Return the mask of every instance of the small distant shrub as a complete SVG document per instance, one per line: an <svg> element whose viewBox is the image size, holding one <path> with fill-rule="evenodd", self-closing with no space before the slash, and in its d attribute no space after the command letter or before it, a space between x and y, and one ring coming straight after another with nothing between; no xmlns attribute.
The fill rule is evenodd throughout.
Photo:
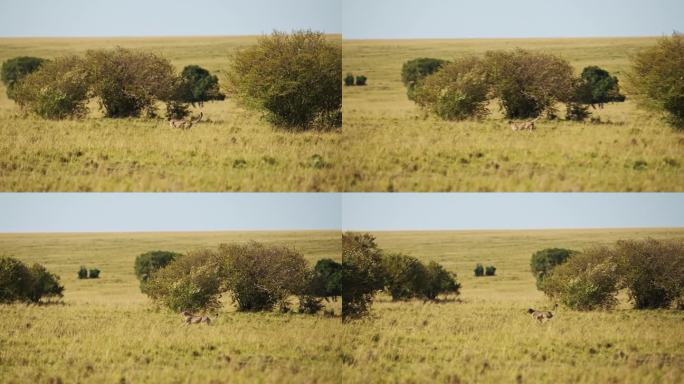
<svg viewBox="0 0 684 384"><path fill-rule="evenodd" d="M81 266L79 269L78 274L78 278L81 279L87 279L88 277L88 271L86 267L85 266Z"/></svg>
<svg viewBox="0 0 684 384"><path fill-rule="evenodd" d="M100 270L96 268L94 268L89 270L88 278L92 279L96 279L99 278L100 272Z"/></svg>
<svg viewBox="0 0 684 384"><path fill-rule="evenodd" d="M628 240L617 241L613 251L619 276L621 282L620 286L627 289L630 299L634 303L634 307L638 309L661 308L669 308L672 304L684 298L684 240L665 240L648 239L640 241Z"/></svg>
<svg viewBox="0 0 684 384"><path fill-rule="evenodd" d="M347 232L342 235L342 260L343 272L342 285L343 289L342 296L342 313L343 321L359 318L367 314L377 292L383 289L385 281L385 271L382 264L382 253L377 245L373 236L367 233L363 234Z"/></svg>
<svg viewBox="0 0 684 384"><path fill-rule="evenodd" d="M414 257L402 254L389 254L383 256L382 260L385 271L385 288L390 294L393 300L403 300L415 297L422 293L422 288L425 284L427 280L427 272L426 268L419 260Z"/></svg>
<svg viewBox="0 0 684 384"><path fill-rule="evenodd" d="M554 105L560 101L566 101L570 99L574 88L573 68L568 61L554 55L528 51L519 49L514 51L489 51L485 55L486 72L492 87L492 96L498 99L499 103L507 118L517 118L521 119L536 117L545 112L554 112Z"/></svg>
<svg viewBox="0 0 684 384"><path fill-rule="evenodd" d="M321 33L309 31L300 31L290 34L275 32L269 36L262 37L257 44L239 51L235 56L228 73L228 88L230 93L246 106L263 111L267 119L276 126L297 130L337 128L341 126L342 86L342 51L339 43L330 41Z"/></svg>
<svg viewBox="0 0 684 384"><path fill-rule="evenodd" d="M656 111L664 113L667 117L668 122L675 128L684 130L684 35L675 32L671 37L661 38L655 46L642 50L633 57L631 67L627 77L630 93L635 95L643 107Z"/></svg>
<svg viewBox="0 0 684 384"><path fill-rule="evenodd" d="M39 69L27 75L14 85L13 96L18 105L24 109L46 119L54 119L77 118L83 117L87 112L88 89L87 72L83 60L75 55L56 59L41 65Z"/></svg>
<svg viewBox="0 0 684 384"><path fill-rule="evenodd" d="M367 83L367 77L363 75L358 75L360 76L356 76L356 80L355 85L358 86L365 86Z"/></svg>
<svg viewBox="0 0 684 384"><path fill-rule="evenodd" d="M219 251L227 261L226 288L240 311L270 311L277 304L283 310L287 308L287 298L292 295L302 296L306 294L306 290L310 275L310 271L301 253L287 247L267 245L256 242L252 242L245 244L238 244L220 245Z"/></svg>
<svg viewBox="0 0 684 384"><path fill-rule="evenodd" d="M144 112L148 117L156 114L155 105L156 101L173 98L178 82L174 67L168 60L154 54L117 47L112 50L92 50L87 52L85 59L88 72L88 82L93 96L97 97L106 117L118 118L127 117L138 117Z"/></svg>
<svg viewBox="0 0 684 384"><path fill-rule="evenodd" d="M492 266L487 266L485 270L485 275L488 276L494 276L496 271L496 267Z"/></svg>
<svg viewBox="0 0 684 384"><path fill-rule="evenodd" d="M355 80L355 78L353 74L351 73L347 73L344 79L345 86L354 86Z"/></svg>
<svg viewBox="0 0 684 384"><path fill-rule="evenodd" d="M14 100L14 89L18 82L26 76L40 68L46 61L45 59L34 57L23 56L21 57L16 57L3 62L1 70L1 79L6 87L6 92L9 99Z"/></svg>
<svg viewBox="0 0 684 384"><path fill-rule="evenodd" d="M543 281L542 291L552 299L559 301L568 307L577 310L608 309L614 307L617 302L616 296L618 291L619 276L613 259L614 255L612 251L605 247L596 247L580 253L573 253L566 262L553 268Z"/></svg>
<svg viewBox="0 0 684 384"><path fill-rule="evenodd" d="M486 106L488 100L489 86L484 65L481 59L474 57L465 57L442 65L440 70L435 73L424 78L414 90L414 101L421 106L445 120L459 120L482 117L488 113Z"/></svg>
<svg viewBox="0 0 684 384"><path fill-rule="evenodd" d="M445 270L443 266L433 261L426 266L426 278L425 283L422 287L422 294L426 299L435 300L439 294L448 294L452 293L458 295L461 285L456 280L456 276L452 273Z"/></svg>
<svg viewBox="0 0 684 384"><path fill-rule="evenodd" d="M532 274L535 276L537 288L541 289L545 278L555 266L565 263L569 257L576 253L576 251L559 248L548 248L536 252L532 255L530 263Z"/></svg>
<svg viewBox="0 0 684 384"><path fill-rule="evenodd" d="M474 270L474 274L477 278L478 277L484 276L485 271L483 265L478 263L475 268Z"/></svg>
<svg viewBox="0 0 684 384"><path fill-rule="evenodd" d="M145 286L144 293L158 303L176 312L187 310L194 311L213 309L220 306L219 300L221 293L225 291L225 281L227 273L227 265L225 259L221 254L211 250L200 250L176 257L171 262L151 275Z"/></svg>
<svg viewBox="0 0 684 384"><path fill-rule="evenodd" d="M438 71L447 61L433 58L418 58L405 62L402 67L401 74L402 81L407 90L407 95L410 100L415 101L415 91L420 81L421 81L428 76Z"/></svg>
<svg viewBox="0 0 684 384"><path fill-rule="evenodd" d="M137 256L135 260L134 267L135 274L140 282L140 288L143 293L145 293L145 285L151 277L153 273L164 267L181 255L181 254L174 252L157 250L144 253Z"/></svg>
<svg viewBox="0 0 684 384"><path fill-rule="evenodd" d="M19 260L9 257L0 257L0 303L10 303L18 301L38 303L43 297L62 297L64 287L60 285L58 276L49 272L41 264L35 264L30 267Z"/></svg>

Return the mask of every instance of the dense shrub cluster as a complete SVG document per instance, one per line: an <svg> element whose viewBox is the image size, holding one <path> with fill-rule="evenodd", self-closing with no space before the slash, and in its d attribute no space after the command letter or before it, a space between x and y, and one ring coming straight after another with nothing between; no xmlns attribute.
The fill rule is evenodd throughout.
<svg viewBox="0 0 684 384"><path fill-rule="evenodd" d="M99 269L95 268L89 269L84 266L80 266L78 273L78 278L81 279L98 279L100 275L101 271Z"/></svg>
<svg viewBox="0 0 684 384"><path fill-rule="evenodd" d="M428 76L438 71L447 61L433 58L418 58L405 62L402 67L401 74L402 81L407 90L407 95L410 100L415 100L415 91L420 82L421 81Z"/></svg>
<svg viewBox="0 0 684 384"><path fill-rule="evenodd" d="M629 89L645 107L660 112L664 112L672 126L679 129L684 129L684 38L682 34L675 33L669 38L661 38L656 46L643 50L634 56L631 69L628 75L628 81Z"/></svg>
<svg viewBox="0 0 684 384"><path fill-rule="evenodd" d="M40 68L40 66L47 60L40 58L23 56L21 57L16 57L3 62L0 73L0 77L6 88L6 92L9 99L14 99L14 89L17 83L26 76Z"/></svg>
<svg viewBox="0 0 684 384"><path fill-rule="evenodd" d="M17 83L14 88L14 99L19 106L43 118L50 119L79 118L87 114L88 89L88 72L84 60L76 56L60 57L44 64L39 69L26 76Z"/></svg>
<svg viewBox="0 0 684 384"><path fill-rule="evenodd" d="M442 65L440 70L422 80L419 86L413 88L414 101L425 109L446 120L461 120L473 117L481 117L488 113L486 106L490 87L488 82L487 75L482 59L475 57L465 57Z"/></svg>
<svg viewBox="0 0 684 384"><path fill-rule="evenodd" d="M229 92L245 105L264 111L267 119L275 125L291 129L325 129L342 126L342 107L341 44L329 40L321 33L309 31L301 31L290 34L276 32L259 40L257 44L239 51L235 56L228 74L229 83L228 88Z"/></svg>
<svg viewBox="0 0 684 384"><path fill-rule="evenodd" d="M0 257L0 303L11 303L17 301L38 303L42 298L62 297L64 288L59 282L59 276L53 274L48 271L40 264L35 264L28 266L19 260L9 257Z"/></svg>
<svg viewBox="0 0 684 384"><path fill-rule="evenodd" d="M565 263L554 268L544 280L541 289L550 297L557 300L571 308L581 310L589 310L597 308L611 308L617 303L616 296L619 290L626 289L635 308L668 308L675 304L680 308L684 298L684 240L663 240L647 239L642 241L618 241L613 247L595 247L570 256Z"/></svg>
<svg viewBox="0 0 684 384"><path fill-rule="evenodd" d="M150 252L137 256L135 268L136 274L141 281L141 291L160 304L176 311L188 310L193 311L219 308L221 294L228 293L240 311L268 311L277 306L283 311L290 311L289 297L298 296L300 312L314 313L322 308L320 300L341 295L341 265L329 259L320 260L314 269L309 268L301 253L286 247L251 242L244 244L222 244L215 250L198 250L185 255L161 251Z"/></svg>
<svg viewBox="0 0 684 384"><path fill-rule="evenodd" d="M344 321L360 317L368 313L371 304L376 293L384 288L386 279L383 264L382 252L377 245L373 236L369 234L344 233L342 237L342 263L343 267L342 284L343 289L342 296L342 315Z"/></svg>
<svg viewBox="0 0 684 384"><path fill-rule="evenodd" d="M441 294L459 294L460 284L456 283L455 275L449 272L436 262L431 262L426 265L414 257L398 253L385 253L377 245L373 236L369 234L345 233L343 237L343 289L342 293L343 303L343 319L347 320L360 317L367 314L377 292L383 290L390 294L393 300L405 300L413 298L421 298L425 300L434 300Z"/></svg>
<svg viewBox="0 0 684 384"><path fill-rule="evenodd" d="M530 265L532 274L535 276L537 288L541 289L545 278L549 275L552 269L559 265L564 263L572 255L576 253L576 251L560 248L547 248L536 252L532 255Z"/></svg>
<svg viewBox="0 0 684 384"><path fill-rule="evenodd" d="M137 256L135 260L134 267L135 274L140 283L141 292L146 293L145 286L153 274L155 272L164 267L173 261L178 257L182 255L176 252L156 250L144 253Z"/></svg>

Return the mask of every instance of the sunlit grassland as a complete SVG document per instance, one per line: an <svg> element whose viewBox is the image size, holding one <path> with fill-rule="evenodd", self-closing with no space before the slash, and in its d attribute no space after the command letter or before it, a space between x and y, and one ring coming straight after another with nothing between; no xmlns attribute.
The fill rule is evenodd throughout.
<svg viewBox="0 0 684 384"><path fill-rule="evenodd" d="M328 304L338 315L334 317L273 313L237 313L228 298L212 325L185 327L179 315L157 308L140 292L133 271L134 256L146 251L159 249L183 252L227 242L252 240L289 245L301 251L310 263L325 257L340 259L340 237L339 232L301 232L138 233L86 234L0 234L0 254L13 256L28 262L39 262L60 275L66 289L63 305L28 306L20 304L0 306L0 377L2 382L64 382L161 382L174 383L341 382L345 369L341 363L343 330L339 316L340 302ZM76 274L80 265L102 269L101 279L78 280Z"/></svg>
<svg viewBox="0 0 684 384"><path fill-rule="evenodd" d="M350 374L350 380L358 382L469 383L473 382L502 383L513 382L542 383L650 383L681 382L684 378L684 314L680 311L635 311L625 301L614 311L579 312L560 308L551 321L540 325L526 313L527 308L551 309L551 305L537 289L529 269L530 256L534 251L548 247L566 247L579 250L593 244L609 244L619 239L664 238L684 238L683 229L621 229L614 230L475 231L435 232L376 232L378 245L385 250L404 252L424 260L436 260L457 275L463 286L458 300L426 304L421 301L394 302L386 295L379 296L372 307L372 315L369 319L349 323L344 329L346 361L355 368ZM496 276L475 278L473 270L477 262L497 267Z"/></svg>
<svg viewBox="0 0 684 384"><path fill-rule="evenodd" d="M596 38L592 39L515 39L423 40L344 40L343 45L343 73L366 74L369 84L364 87L343 87L344 134L342 142L343 190L348 191L681 191L684 187L684 133L673 131L658 115L640 110L627 92L628 102L607 105L602 109L593 110L593 117L601 118L601 124L560 121L539 121L535 133L512 132L495 103L490 104L491 115L481 121L447 122L427 115L407 98L400 74L403 62L417 57L455 58L465 54L481 54L488 50L521 48L560 55L570 61L578 73L586 66L597 65L610 71L624 83L624 76L629 64L629 56L640 49L655 44L656 38ZM559 105L560 117L564 116L564 109Z"/></svg>
<svg viewBox="0 0 684 384"><path fill-rule="evenodd" d="M205 103L203 108L194 108L193 113L204 112L205 121L187 131L171 128L164 119L104 119L95 102L90 105L91 114L84 120L50 121L23 115L15 103L7 99L4 86L0 86L0 190L9 191L338 191L341 164L338 160L339 132L290 132L272 127L257 112L244 110L233 101ZM12 57L25 55L49 58L69 54L81 54L90 49L122 47L150 51L166 57L180 70L186 65L197 64L217 74L222 81L231 57L237 48L255 43L256 37L171 37L167 38L85 38L51 39L0 38L0 62Z"/></svg>

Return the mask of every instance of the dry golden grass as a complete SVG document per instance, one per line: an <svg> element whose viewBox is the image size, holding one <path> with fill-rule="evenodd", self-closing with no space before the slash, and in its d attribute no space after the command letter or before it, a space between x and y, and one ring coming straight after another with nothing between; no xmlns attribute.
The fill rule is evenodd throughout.
<svg viewBox="0 0 684 384"><path fill-rule="evenodd" d="M5 88L0 86L0 190L5 191L334 191L339 190L338 177L341 165L338 160L339 132L317 132L293 133L274 128L262 119L259 113L242 109L232 101L206 103L202 109L206 121L195 125L188 131L171 128L165 120L125 119L104 119L93 102L89 118L73 121L48 121L22 114L16 105L6 97ZM26 55L49 58L67 54L79 54L89 49L122 47L156 52L169 59L179 70L190 64L200 65L222 77L236 49L255 42L255 37L215 37L175 38L88 38L48 39L0 38L0 62L12 57Z"/></svg>
<svg viewBox="0 0 684 384"><path fill-rule="evenodd" d="M447 122L425 114L407 98L400 74L403 62L418 57L454 58L464 54L481 54L488 50L522 48L557 54L569 60L578 72L587 65L599 65L622 79L629 64L629 55L644 47L654 44L655 38L596 38L592 39L516 39L424 40L352 40L343 42L343 73L365 74L368 78L367 87L345 87L343 93L344 130L342 143L343 191L681 191L684 187L684 132L673 131L657 116L637 109L633 100L608 106L592 113L606 123L596 124L561 121L540 121L536 133L512 132L495 106L491 104L492 115L481 121Z"/></svg>
<svg viewBox="0 0 684 384"><path fill-rule="evenodd" d="M180 315L155 308L139 290L133 271L133 260L138 253L158 249L184 251L204 247L213 247L222 242L254 240L295 246L312 263L323 257L340 258L340 232L307 232L138 233L92 234L0 234L0 254L11 255L27 262L39 262L60 275L66 288L63 305L29 306L21 304L0 306L0 381L7 383L81 382L250 383L309 382L330 383L343 382L340 373L343 330L339 316L333 317L272 313L237 313L228 299L212 325L184 326ZM99 280L78 280L76 272L81 264L103 270ZM329 305L339 314L341 304L337 302Z"/></svg>

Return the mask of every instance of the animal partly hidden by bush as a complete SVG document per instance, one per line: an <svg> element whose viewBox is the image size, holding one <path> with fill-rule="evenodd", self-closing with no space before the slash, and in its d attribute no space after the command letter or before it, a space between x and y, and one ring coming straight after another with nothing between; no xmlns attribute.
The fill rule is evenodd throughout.
<svg viewBox="0 0 684 384"><path fill-rule="evenodd" d="M428 76L438 71L447 61L434 58L417 58L404 63L402 67L401 74L402 82L407 89L407 95L410 100L415 100L415 90L421 81Z"/></svg>
<svg viewBox="0 0 684 384"><path fill-rule="evenodd" d="M327 129L342 126L342 96L341 45L337 42L327 39L324 34L310 31L300 31L290 34L275 32L269 36L262 37L257 44L246 48L236 53L228 73L228 92L244 105L263 111L266 117L272 124L289 129Z"/></svg>
<svg viewBox="0 0 684 384"><path fill-rule="evenodd" d="M9 257L0 257L0 303L11 303L16 301L37 303L43 298L61 298L63 294L64 288L60 283L60 277L48 271L40 264L35 264L28 266L19 260Z"/></svg>
<svg viewBox="0 0 684 384"><path fill-rule="evenodd" d="M663 240L647 239L641 241L625 240L619 241L611 247L604 246L591 248L579 253L571 255L565 263L554 268L544 280L542 290L550 297L573 309L582 310L590 310L600 308L612 308L617 302L617 294L622 289L626 289L630 299L636 309L651 308L668 308L674 305L681 309L684 304L684 240Z"/></svg>
<svg viewBox="0 0 684 384"><path fill-rule="evenodd" d="M14 89L17 83L26 76L40 68L47 60L36 57L20 56L22 57L16 57L8 60L3 63L0 73L0 77L6 88L6 92L9 99L14 99Z"/></svg>
<svg viewBox="0 0 684 384"><path fill-rule="evenodd" d="M137 278L140 282L141 292L146 293L146 285L153 274L173 261L182 254L169 251L154 250L156 251L151 251L138 255L135 260L134 267L134 271Z"/></svg>
<svg viewBox="0 0 684 384"><path fill-rule="evenodd" d="M671 125L678 129L684 129L684 35L675 32L671 37L662 37L656 45L638 52L633 58L630 70L627 77L630 94L635 95L640 104L644 107L664 114Z"/></svg>

